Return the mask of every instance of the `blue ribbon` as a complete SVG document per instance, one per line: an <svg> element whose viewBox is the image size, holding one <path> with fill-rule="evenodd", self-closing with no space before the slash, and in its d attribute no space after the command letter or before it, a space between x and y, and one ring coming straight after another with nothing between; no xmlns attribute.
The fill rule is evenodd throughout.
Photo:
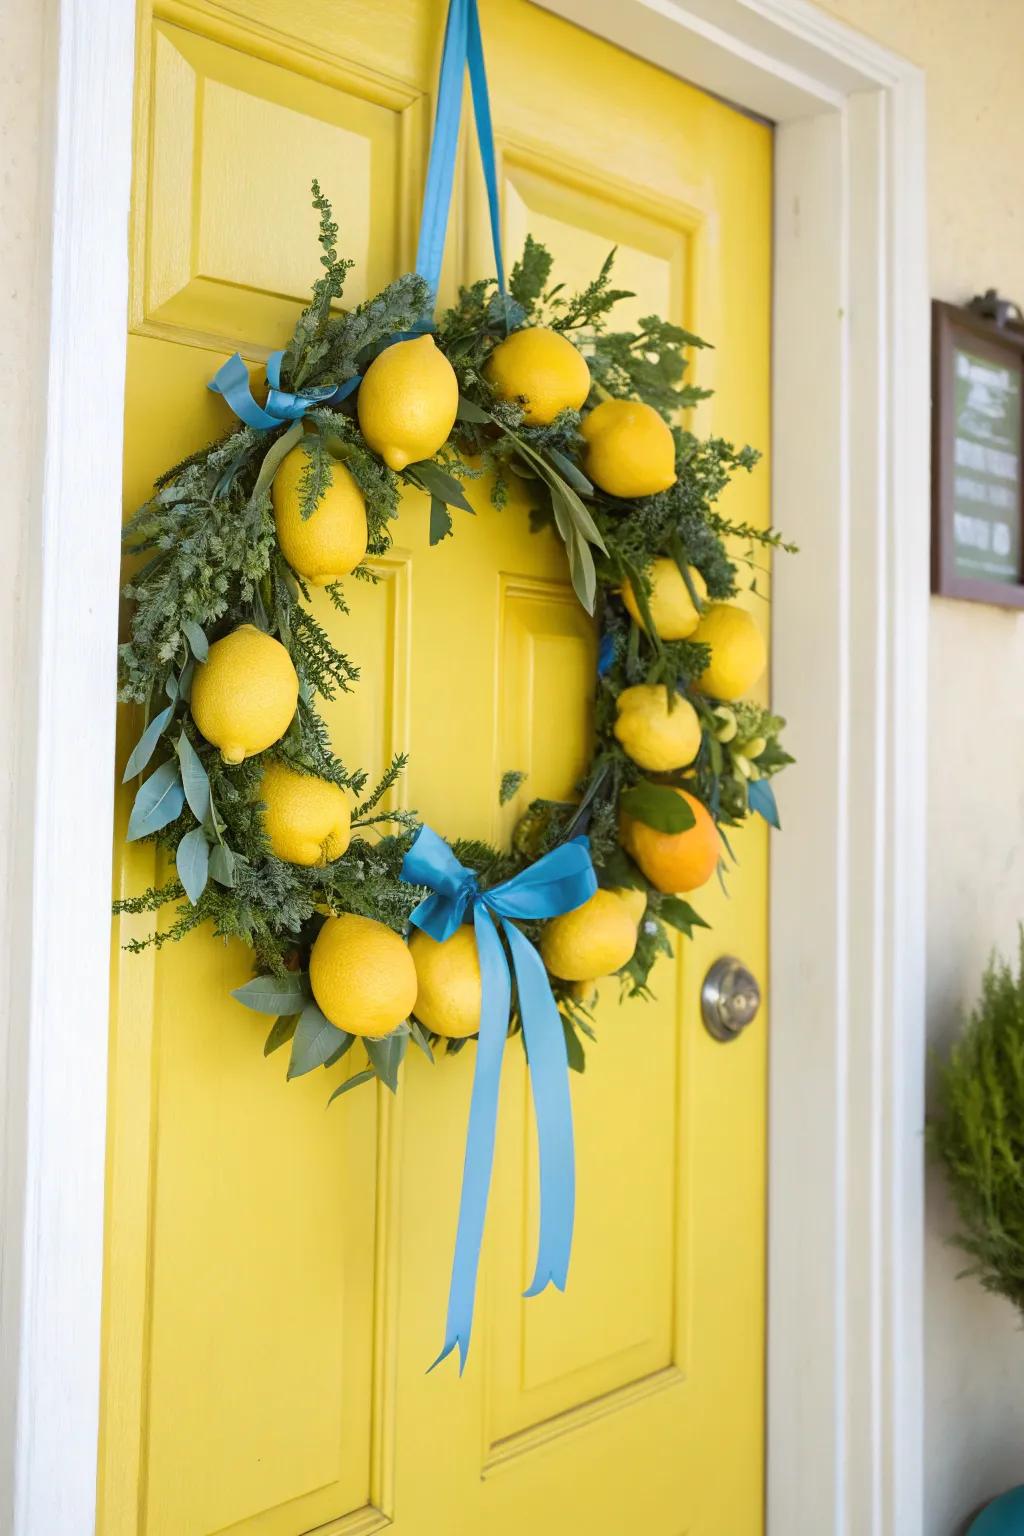
<svg viewBox="0 0 1024 1536"><path fill-rule="evenodd" d="M603 677L610 671L615 659L615 644L612 635L607 631L602 635L599 645L597 659L597 671L598 677Z"/></svg>
<svg viewBox="0 0 1024 1536"><path fill-rule="evenodd" d="M431 303L435 300L439 282L453 186L455 161L461 119L464 71L468 68L482 167L486 184L495 267L500 292L505 295L505 281L501 245L499 200L495 149L477 0L450 0L438 84L436 110L421 219L416 268L430 289Z"/></svg>
<svg viewBox="0 0 1024 1536"><path fill-rule="evenodd" d="M352 393L361 382L358 374L336 387L332 385L319 386L295 393L280 388L280 378L283 350L272 352L267 361L266 374L270 387L265 408L258 405L251 392L248 371L242 358L237 352L222 365L207 385L210 390L223 396L238 417L255 430L265 431L280 427L283 423L300 419L316 407L338 403Z"/></svg>
<svg viewBox="0 0 1024 1536"><path fill-rule="evenodd" d="M461 1198L443 1348L434 1363L436 1367L458 1344L462 1374L470 1341L478 1267L493 1161L500 1075L511 1002L511 976L495 918L499 920L512 956L537 1124L540 1183L540 1217L537 1262L527 1296L538 1294L550 1283L565 1289L572 1239L575 1199L575 1174L572 1121L564 1031L540 955L510 919L549 918L582 905L598 888L585 836L555 848L518 875L486 891L480 891L475 873L461 864L446 843L425 825L404 858L400 878L432 889L411 915L411 922L441 943L472 916L482 979L482 1009L468 1127Z"/></svg>

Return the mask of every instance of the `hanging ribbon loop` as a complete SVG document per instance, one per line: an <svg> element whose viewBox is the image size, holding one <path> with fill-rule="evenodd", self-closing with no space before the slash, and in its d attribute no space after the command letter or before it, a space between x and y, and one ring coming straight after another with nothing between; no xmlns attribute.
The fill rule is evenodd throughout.
<svg viewBox="0 0 1024 1536"><path fill-rule="evenodd" d="M450 0L437 89L437 99L415 266L430 292L428 313L415 329L394 334L389 341L398 342L430 330L445 246L462 109L463 81L468 69L480 155L486 187L495 268L500 294L507 296L501 245L499 194L493 131L477 0ZM256 431L271 431L285 423L301 419L317 406L335 406L355 391L361 380L357 374L337 387L330 385L292 392L279 387L283 350L269 356L266 371L270 391L264 407L253 398L246 365L237 352L222 365L207 385L210 390L223 396L238 417Z"/></svg>
<svg viewBox="0 0 1024 1536"><path fill-rule="evenodd" d="M575 1200L574 1146L564 1031L540 955L511 919L547 919L581 906L598 888L585 836L555 848L518 875L481 893L475 873L461 864L447 844L428 827L422 827L404 860L400 877L409 883L429 886L431 892L412 913L411 922L439 942L451 937L472 912L482 983L482 1006L444 1343L435 1366L457 1346L463 1371L470 1341L478 1267L493 1161L500 1075L511 1002L511 974L498 927L499 922L511 955L526 1046L537 1127L540 1176L540 1226L535 1274L526 1295L537 1295L549 1282L564 1290L571 1248Z"/></svg>
<svg viewBox="0 0 1024 1536"><path fill-rule="evenodd" d="M495 268L500 292L505 295L505 280L501 244L499 199L495 149L477 0L450 0L438 84L435 118L422 211L416 268L430 290L432 304L436 301L453 187L456 154L461 118L464 74L468 68L481 161L486 185Z"/></svg>
<svg viewBox="0 0 1024 1536"><path fill-rule="evenodd" d="M236 415L247 425L258 431L268 431L302 418L315 408L339 403L358 387L360 379L358 374L338 386L319 386L295 393L280 388L281 368L284 352L280 350L271 353L267 361L266 372L269 388L266 406L261 408L252 395L248 371L240 354L236 352L218 370L207 386L211 391L222 395Z"/></svg>

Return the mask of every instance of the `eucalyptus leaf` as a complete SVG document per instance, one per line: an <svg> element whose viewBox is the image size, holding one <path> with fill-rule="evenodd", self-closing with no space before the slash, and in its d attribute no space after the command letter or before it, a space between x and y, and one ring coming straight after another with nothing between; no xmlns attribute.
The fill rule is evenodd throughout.
<svg viewBox="0 0 1024 1536"><path fill-rule="evenodd" d="M585 1070L585 1051L570 1021L563 1014L562 1021L569 1069L582 1074Z"/></svg>
<svg viewBox="0 0 1024 1536"><path fill-rule="evenodd" d="M422 460L409 465L405 472L407 478L442 501L471 513L473 509L467 499L459 481L432 460Z"/></svg>
<svg viewBox="0 0 1024 1536"><path fill-rule="evenodd" d="M170 759L158 767L138 790L130 817L126 841L133 841L162 829L180 814L184 803L184 793L175 759Z"/></svg>
<svg viewBox="0 0 1024 1536"><path fill-rule="evenodd" d="M557 499L561 501L567 513L584 537L604 553L608 553L601 534L589 512L574 489L542 454L517 438L516 441L519 449L547 483L552 493L553 502Z"/></svg>
<svg viewBox="0 0 1024 1536"><path fill-rule="evenodd" d="M286 1014L302 1010L309 998L308 978L298 973L290 972L282 976L266 975L255 978L241 987L233 990L231 996L244 1006L256 1012L273 1015Z"/></svg>
<svg viewBox="0 0 1024 1536"><path fill-rule="evenodd" d="M176 750L180 765L184 794L190 808L200 823L206 821L210 808L210 786L208 777L200 759L184 730L176 742Z"/></svg>
<svg viewBox="0 0 1024 1536"><path fill-rule="evenodd" d="M685 831L694 826L696 818L692 809L683 797L671 788L646 781L642 781L623 793L620 799L620 807L628 816L658 831L673 834Z"/></svg>
<svg viewBox="0 0 1024 1536"><path fill-rule="evenodd" d="M417 1020L410 1018L410 1034L412 1040L432 1064L434 1061L434 1055L427 1035Z"/></svg>
<svg viewBox="0 0 1024 1536"><path fill-rule="evenodd" d="M191 689L195 663L194 657L189 655L179 675L178 684L178 700L186 703L190 701Z"/></svg>
<svg viewBox="0 0 1024 1536"><path fill-rule="evenodd" d="M430 501L429 542L432 547L441 542L445 538L452 534L453 528L452 518L444 501L431 494Z"/></svg>
<svg viewBox="0 0 1024 1536"><path fill-rule="evenodd" d="M129 779L142 772L148 763L161 734L173 715L173 703L163 709L151 719L130 755L125 768L122 783L127 783Z"/></svg>
<svg viewBox="0 0 1024 1536"><path fill-rule="evenodd" d="M298 1023L299 1013L280 1015L275 1021L264 1045L264 1057L268 1056L292 1039Z"/></svg>
<svg viewBox="0 0 1024 1536"><path fill-rule="evenodd" d="M696 588L691 572L691 562L687 551L680 536L676 533L670 537L668 544L669 550L682 576L691 601L697 614L702 614L706 599L702 599Z"/></svg>
<svg viewBox="0 0 1024 1536"><path fill-rule="evenodd" d="M328 1100L328 1105L348 1091L374 1079L376 1074L370 1069L363 1069L355 1074L340 1085L332 1092Z"/></svg>
<svg viewBox="0 0 1024 1536"><path fill-rule="evenodd" d="M624 566L634 598L639 609L643 627L655 650L660 654L663 648L651 611L649 594L636 567L624 561ZM634 637L631 631L631 643Z"/></svg>
<svg viewBox="0 0 1024 1536"><path fill-rule="evenodd" d="M193 655L198 662L206 662L209 648L207 638L201 626L193 621L185 620L182 625L182 629L187 639Z"/></svg>
<svg viewBox="0 0 1024 1536"><path fill-rule="evenodd" d="M549 458L554 466L568 483L573 488L582 495L593 495L593 485L579 467L565 454L558 449L549 446L546 451Z"/></svg>
<svg viewBox="0 0 1024 1536"><path fill-rule="evenodd" d="M406 1051L410 1036L408 1032L395 1032L380 1039L366 1038L364 1042L372 1069L381 1082L393 1093L397 1091L398 1072Z"/></svg>
<svg viewBox="0 0 1024 1536"><path fill-rule="evenodd" d="M325 1067L330 1067L343 1058L355 1043L357 1036L342 1030L344 1038L333 1053L328 1058L324 1063Z"/></svg>
<svg viewBox="0 0 1024 1536"><path fill-rule="evenodd" d="M233 888L236 881L236 858L231 849L218 842L211 850L209 868L211 877L227 888Z"/></svg>
<svg viewBox="0 0 1024 1536"><path fill-rule="evenodd" d="M552 506L557 530L565 543L573 587L581 603L588 613L593 614L596 598L596 572L588 544L578 531L565 505L552 493Z"/></svg>
<svg viewBox="0 0 1024 1536"><path fill-rule="evenodd" d="M456 419L475 424L489 424L493 419L489 413L467 397L460 395Z"/></svg>
<svg viewBox="0 0 1024 1536"><path fill-rule="evenodd" d="M345 1042L345 1032L330 1022L314 1001L310 999L302 1010L293 1040L292 1051L287 1074L289 1080L325 1065Z"/></svg>
<svg viewBox="0 0 1024 1536"><path fill-rule="evenodd" d="M209 846L204 832L201 827L190 830L179 842L176 852L176 867L179 878L192 906L197 903L207 884L209 869Z"/></svg>
<svg viewBox="0 0 1024 1536"><path fill-rule="evenodd" d="M272 444L264 458L250 501L255 504L269 490L278 469L284 458L304 435L302 420L293 422L286 432Z"/></svg>

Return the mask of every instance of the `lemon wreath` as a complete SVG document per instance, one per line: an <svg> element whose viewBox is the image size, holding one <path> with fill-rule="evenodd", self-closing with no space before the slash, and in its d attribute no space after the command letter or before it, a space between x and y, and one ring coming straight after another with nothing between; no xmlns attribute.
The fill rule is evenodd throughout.
<svg viewBox="0 0 1024 1536"><path fill-rule="evenodd" d="M612 255L587 289L571 296L551 280L551 256L530 238L502 293L491 279L466 287L430 333L420 325L430 294L410 273L349 313L338 308L349 263L338 256L331 206L313 183L324 269L285 353L275 357L266 407L252 401L242 360L234 358L213 383L244 417L241 425L159 477L153 495L128 523L130 635L120 649L120 699L143 707L146 723L123 778L140 778L127 838L153 840L174 862L169 877L116 909L154 913L177 901L171 921L127 948L159 946L205 924L254 948L258 976L233 995L273 1019L266 1052L292 1041L289 1077L337 1062L360 1038L368 1059L331 1097L375 1076L394 1090L407 1043L458 1050L479 1028L482 982L473 928L463 925L441 943L420 930L407 942L410 914L425 892L399 877L418 824L414 813L380 808L406 761L397 756L377 785L335 755L315 702L353 687L357 671L308 608L311 587L322 587L344 615L343 578L372 581L403 493L421 493L433 544L450 535L469 480L486 473L497 514L515 477L530 488L534 529L550 526L564 542L574 589L600 629L594 752L572 803L532 802L506 850L458 839L452 851L485 891L586 832L600 888L580 907L520 928L539 947L562 1020L570 1065L581 1069L595 977L618 973L627 994L644 993L656 955L671 952L667 928L687 934L702 921L687 899L730 858L728 830L753 812L778 825L770 779L789 759L778 739L783 720L745 697L765 669L764 640L746 610L733 604L739 569L725 547L781 546L779 534L726 521L715 504L734 471L753 469L758 454L671 424L706 393L684 382L685 351L705 344L675 325L647 316L636 330L613 330ZM507 800L523 779L511 768L496 791Z"/></svg>

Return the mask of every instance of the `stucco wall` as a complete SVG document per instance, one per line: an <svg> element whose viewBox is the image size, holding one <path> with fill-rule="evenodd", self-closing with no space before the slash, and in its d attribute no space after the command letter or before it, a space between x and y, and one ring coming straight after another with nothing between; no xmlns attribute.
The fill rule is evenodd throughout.
<svg viewBox="0 0 1024 1536"><path fill-rule="evenodd" d="M1016 924L1024 918L1024 616L979 605L933 598L930 613L928 854L928 1003L930 1044L943 1049L977 992L980 971L993 944L1010 953L1016 946ZM823 8L924 67L927 75L929 252L932 296L959 303L991 285L1024 304L1024 100L1020 72L1024 51L1023 0L830 0ZM926 1263L926 1536L950 1536L983 1498L1024 1479L1024 1333L1011 1306L986 1295L973 1281L956 1279L963 1260L946 1242L953 1223L940 1178L932 1169L928 1182Z"/></svg>

